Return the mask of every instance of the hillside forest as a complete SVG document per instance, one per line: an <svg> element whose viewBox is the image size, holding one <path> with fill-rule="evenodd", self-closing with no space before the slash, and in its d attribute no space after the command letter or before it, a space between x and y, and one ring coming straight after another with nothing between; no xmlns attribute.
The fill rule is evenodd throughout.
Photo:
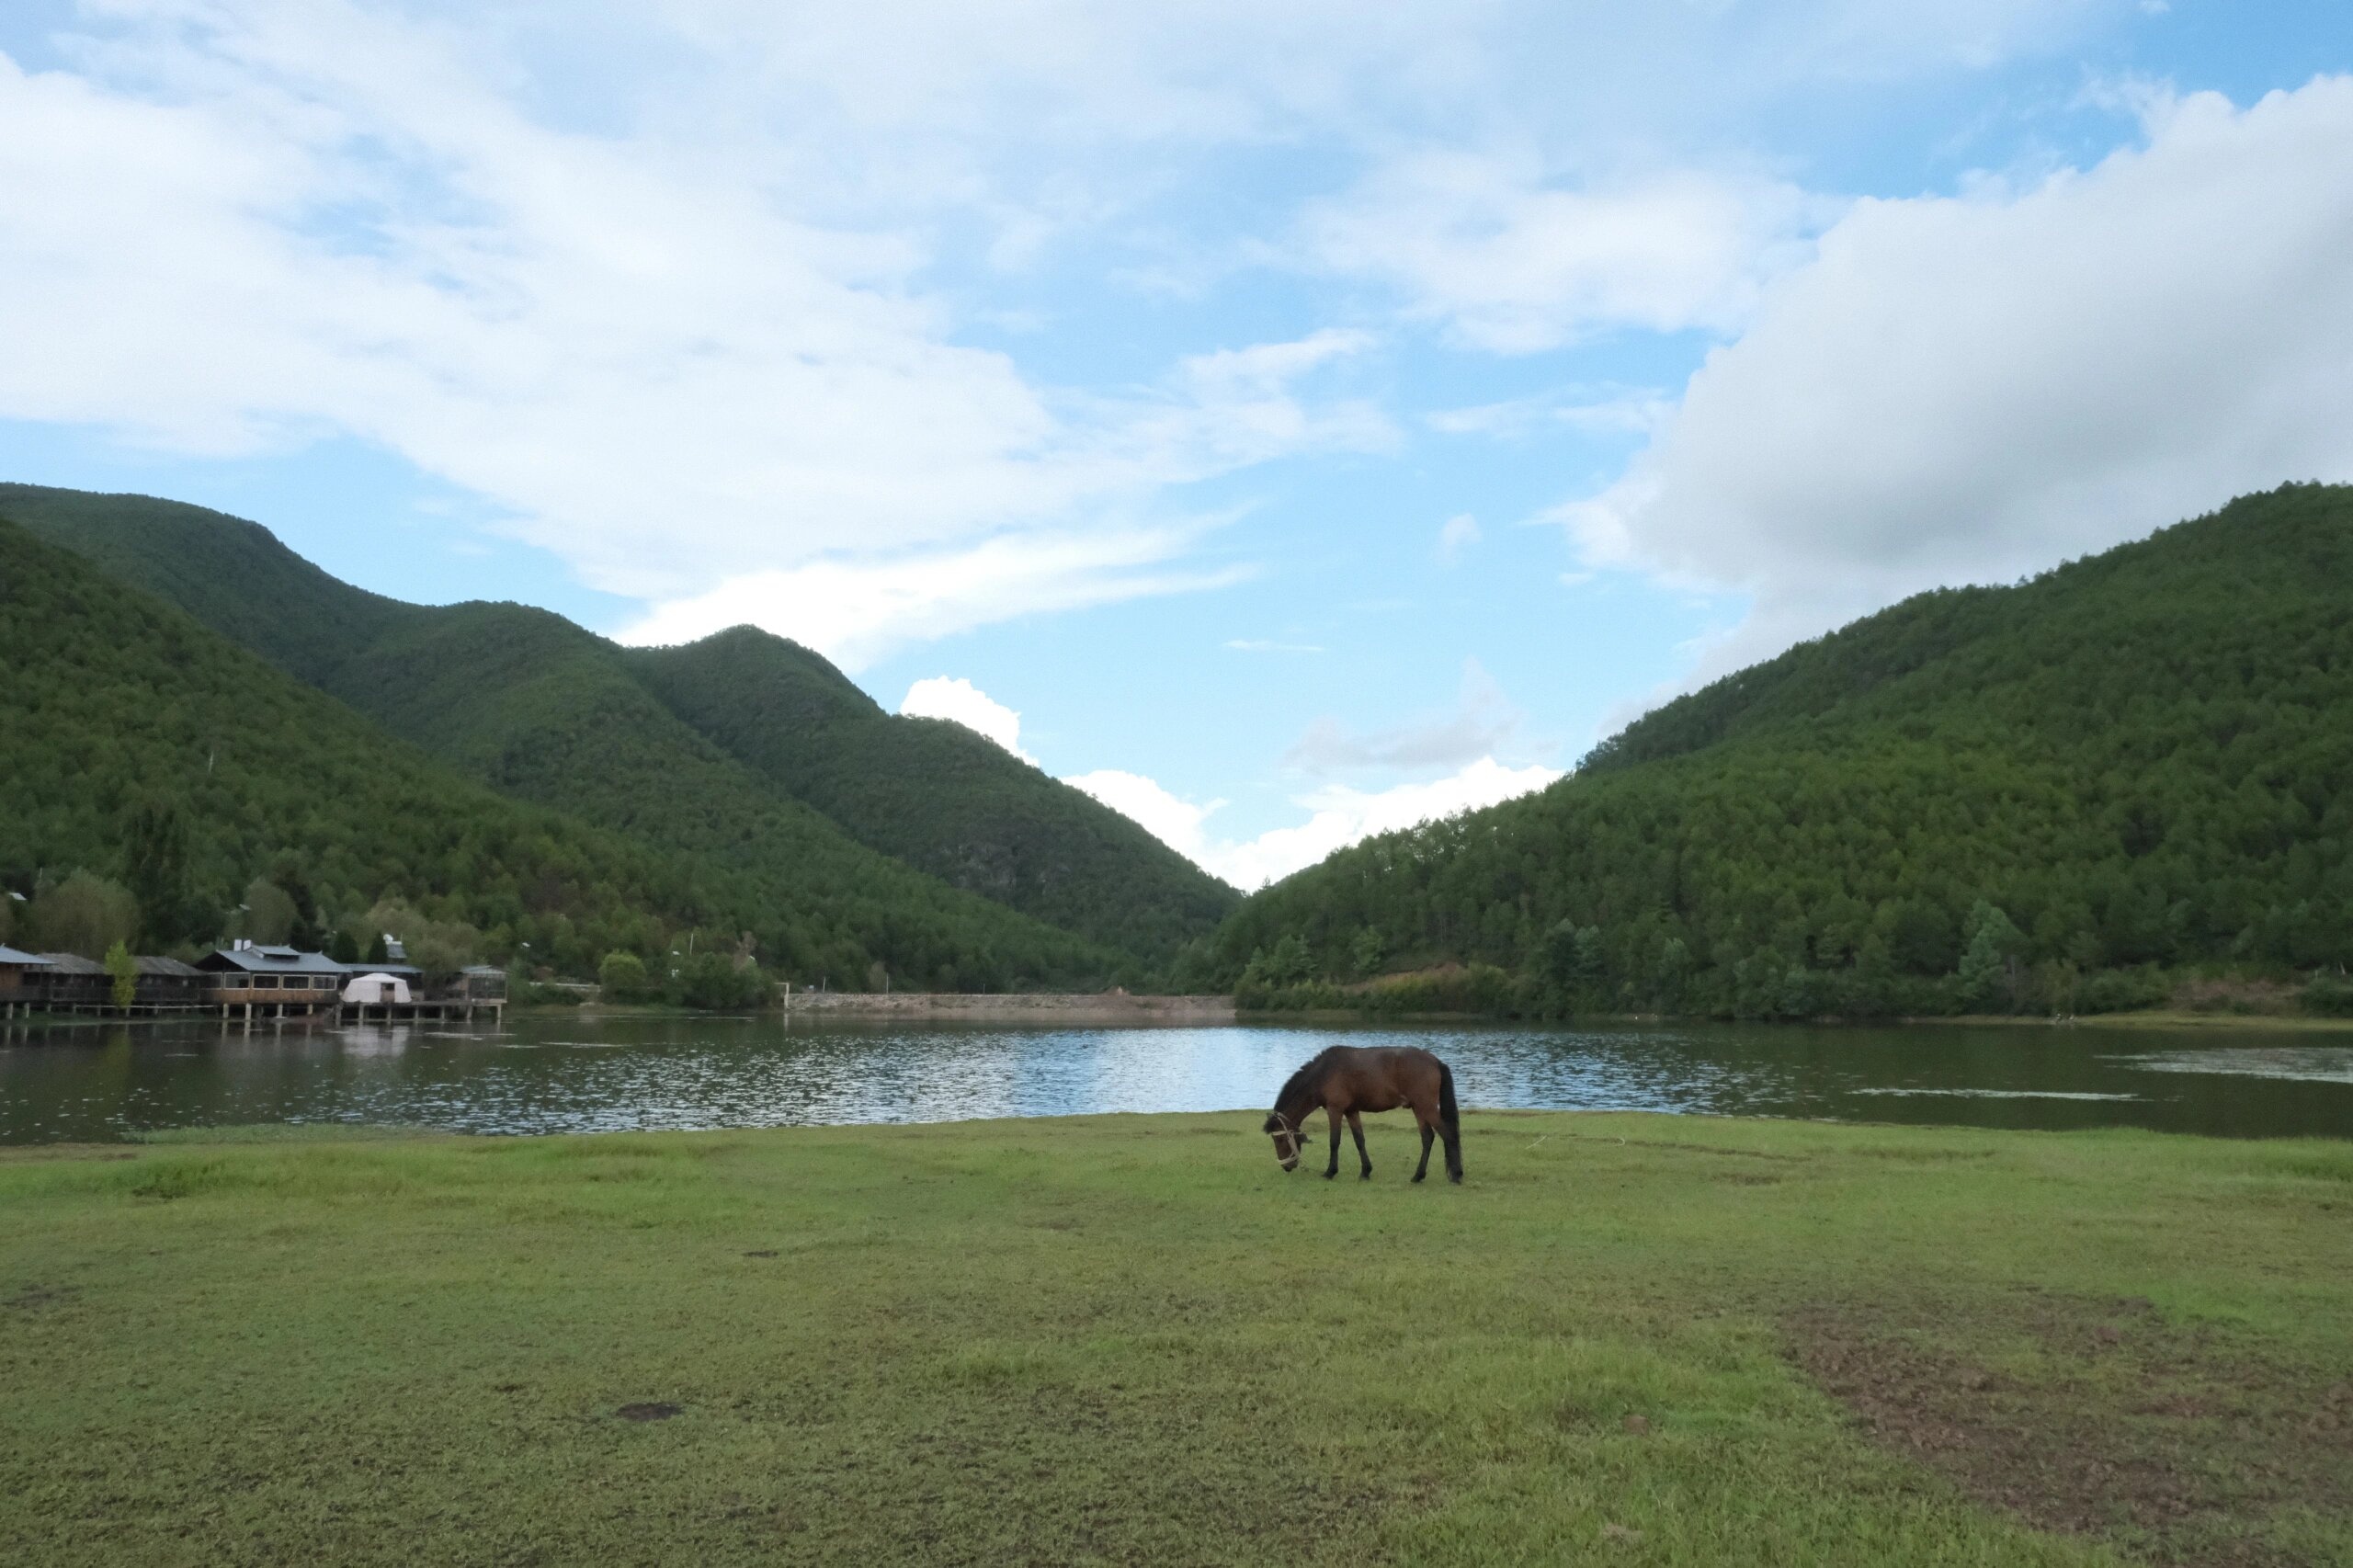
<svg viewBox="0 0 2353 1568"><path fill-rule="evenodd" d="M540 979L595 979L608 964L628 989L718 1006L756 999L773 981L840 989L1083 989L1150 976L1152 961L961 889L866 846L683 731L661 729L641 687L599 685L597 665L515 655L502 678L495 637L469 642L486 699L471 710L446 679L426 690L448 707L450 755L438 756L81 557L0 520L0 733L8 743L0 779L0 941L100 955L116 941L181 956L233 936L356 949L397 936L425 967L494 959ZM537 611L493 623L545 634ZM566 757L582 777L559 779Z"/></svg>
<svg viewBox="0 0 2353 1568"><path fill-rule="evenodd" d="M2293 484L2014 585L1928 592L1663 706L1595 749L1573 774L1537 795L1361 843L1254 896L1217 934L1211 972L1256 1006L1527 1013L1668 1013L1760 1018L1993 1013L2063 1015L2148 1006L2209 986L2293 994L2319 1012L2353 1007L2353 489Z"/></svg>

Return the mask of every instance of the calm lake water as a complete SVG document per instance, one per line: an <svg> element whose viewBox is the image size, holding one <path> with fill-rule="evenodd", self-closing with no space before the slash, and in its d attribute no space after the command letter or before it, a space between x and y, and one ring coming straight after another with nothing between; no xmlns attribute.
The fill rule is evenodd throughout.
<svg viewBox="0 0 2353 1568"><path fill-rule="evenodd" d="M1290 1069L1328 1043L1416 1043L1449 1061L1466 1108L1600 1108L2041 1129L2130 1126L2232 1136L2353 1135L2353 1035L2017 1028L1543 1027L1108 1028L867 1026L745 1018L612 1018L534 1014L502 1030L383 1027L247 1033L208 1026L0 1033L0 1143L112 1140L179 1126L329 1122L412 1125L474 1133L537 1133L935 1120L1121 1111L1190 1111L1265 1107Z"/></svg>

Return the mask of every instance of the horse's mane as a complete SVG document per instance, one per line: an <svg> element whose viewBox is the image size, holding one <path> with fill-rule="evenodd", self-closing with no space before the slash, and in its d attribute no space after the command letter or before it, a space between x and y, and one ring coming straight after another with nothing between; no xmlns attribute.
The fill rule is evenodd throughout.
<svg viewBox="0 0 2353 1568"><path fill-rule="evenodd" d="M1335 1048L1327 1048L1294 1072L1282 1086L1274 1102L1277 1110L1290 1101L1295 1093L1313 1090L1329 1070Z"/></svg>

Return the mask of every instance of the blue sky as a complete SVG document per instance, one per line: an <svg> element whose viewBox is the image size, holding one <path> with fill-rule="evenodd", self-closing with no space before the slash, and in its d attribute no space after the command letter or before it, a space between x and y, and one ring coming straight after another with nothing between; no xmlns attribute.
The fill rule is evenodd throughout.
<svg viewBox="0 0 2353 1568"><path fill-rule="evenodd" d="M628 640L679 641L749 619L825 650L883 703L956 716L1120 807L1228 879L1250 886L1368 832L1540 785L1643 705L1927 585L2011 579L2286 479L2353 479L2353 39L2340 0L1688 0L1687 4L1084 5L1073 0L704 0L517 8L301 0L17 0L0 18L0 477L182 497L258 519L339 576L401 597L524 599Z"/></svg>

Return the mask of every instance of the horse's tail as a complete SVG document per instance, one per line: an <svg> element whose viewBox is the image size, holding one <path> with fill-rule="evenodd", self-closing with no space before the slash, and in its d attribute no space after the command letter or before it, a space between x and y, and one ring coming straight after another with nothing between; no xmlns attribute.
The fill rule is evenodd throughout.
<svg viewBox="0 0 2353 1568"><path fill-rule="evenodd" d="M1459 1111L1452 1073L1449 1066L1441 1062L1439 1065L1440 1083L1439 1095L1439 1111L1441 1121L1450 1129L1459 1123Z"/></svg>

